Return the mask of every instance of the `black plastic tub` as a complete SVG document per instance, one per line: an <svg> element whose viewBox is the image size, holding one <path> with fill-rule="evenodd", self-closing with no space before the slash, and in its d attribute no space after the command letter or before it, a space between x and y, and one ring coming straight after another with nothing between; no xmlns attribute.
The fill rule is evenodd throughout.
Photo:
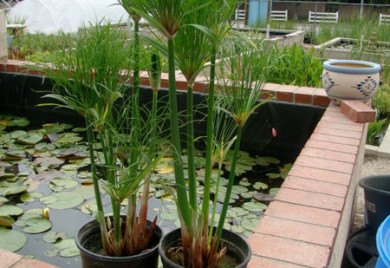
<svg viewBox="0 0 390 268"><path fill-rule="evenodd" d="M299 105L292 103L270 101L259 107L257 111L250 117L244 129L241 145L241 149L256 155L264 155L276 157L282 160L294 161L313 131L324 112L325 108L308 105ZM38 104L54 102L53 100L41 97L51 90L52 86L51 81L40 76L36 76L23 74L5 73L0 73L0 113L8 113L20 116L26 116L34 120L38 124L56 121L78 125L84 125L83 118L71 110L54 108L49 106L37 106ZM206 135L206 127L205 112L204 108L199 108L195 116L196 124L194 128L196 136ZM146 105L150 104L152 97L152 90L149 88L142 88L140 97L141 105ZM184 90L178 97L178 107L180 112L185 109L186 101L186 93ZM194 105L205 103L205 95L201 93L194 93ZM167 100L168 91L162 88L159 92L159 97L163 100ZM272 134L272 128L276 130L276 138ZM169 127L169 121L165 126Z"/></svg>

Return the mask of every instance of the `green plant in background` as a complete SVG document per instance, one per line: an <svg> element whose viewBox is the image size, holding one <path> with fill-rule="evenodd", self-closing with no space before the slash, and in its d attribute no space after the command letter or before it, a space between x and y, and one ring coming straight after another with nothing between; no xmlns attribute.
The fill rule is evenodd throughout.
<svg viewBox="0 0 390 268"><path fill-rule="evenodd" d="M381 117L385 117L389 116L390 112L390 89L389 85L383 85L378 88L378 89L372 100L372 104L373 106L377 111L380 115Z"/></svg>
<svg viewBox="0 0 390 268"><path fill-rule="evenodd" d="M369 123L366 143L369 144L374 145L378 145L379 141L377 140L377 136L382 132L384 127L387 120L386 118L381 120Z"/></svg>
<svg viewBox="0 0 390 268"><path fill-rule="evenodd" d="M47 76L54 81L55 85L53 92L44 96L58 101L53 105L74 110L84 117L86 128L97 209L97 218L100 228L104 253L110 256L124 256L136 254L147 248L154 230L155 219L150 228L146 228L146 216L148 195L142 198L140 213L137 220L135 216L136 211L136 205L129 201L126 223L126 231L122 233L122 224L120 212L121 203L127 198L132 201L137 193L143 179L148 178L159 160L162 156L152 144L156 146L157 128L156 118L152 118L157 112L143 119L139 110L131 109L138 100L139 91L135 90L133 86L129 99L127 90L132 62L128 61L131 46L123 46L126 36L118 30L110 26L92 25L79 33L73 49L62 49L54 52L52 64L42 67L38 66L35 68L46 72ZM97 164L102 167L104 176L103 187L110 196L113 215L113 222L109 221L104 214L99 185L99 179L96 168ZM96 148L102 148L102 157L95 153ZM127 75L123 73L123 69L127 70ZM151 132L151 127L156 128Z"/></svg>

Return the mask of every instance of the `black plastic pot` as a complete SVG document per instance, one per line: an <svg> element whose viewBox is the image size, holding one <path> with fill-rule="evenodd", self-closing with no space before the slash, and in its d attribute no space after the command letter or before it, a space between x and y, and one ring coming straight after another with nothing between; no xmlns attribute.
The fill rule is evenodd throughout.
<svg viewBox="0 0 390 268"><path fill-rule="evenodd" d="M390 175L378 175L376 176L371 176L363 178L359 181L359 185L364 189L365 201L366 223L367 227L373 230L377 230L379 226L385 219L390 213Z"/></svg>
<svg viewBox="0 0 390 268"><path fill-rule="evenodd" d="M376 246L376 231L369 229L364 229L352 234L348 240L345 251L349 261L353 267L358 268L374 268L377 261L378 256L378 252Z"/></svg>
<svg viewBox="0 0 390 268"><path fill-rule="evenodd" d="M96 219L82 226L79 231L76 238L76 244L79 249L83 268L120 268L124 267L141 268L158 268L158 246L162 236L162 230L157 226L156 226L152 240L152 244L150 250L144 252L137 255L122 257L115 257L105 256L92 252L88 250L83 246L91 237L95 236L100 233L100 229ZM151 224L148 220L148 226Z"/></svg>
<svg viewBox="0 0 390 268"><path fill-rule="evenodd" d="M224 229L222 233L221 241L227 249L228 255L232 255L241 263L235 268L246 268L248 264L251 257L251 250L249 245L244 238L237 234L233 232ZM158 249L164 268L182 268L183 266L177 264L170 260L166 255L166 251L170 248L178 245L181 241L181 229L179 228L172 231L166 235L162 238Z"/></svg>

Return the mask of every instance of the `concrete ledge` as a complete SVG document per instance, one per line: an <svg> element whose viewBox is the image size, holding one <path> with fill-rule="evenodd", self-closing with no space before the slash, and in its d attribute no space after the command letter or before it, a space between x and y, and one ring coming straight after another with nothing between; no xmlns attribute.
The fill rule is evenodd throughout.
<svg viewBox="0 0 390 268"><path fill-rule="evenodd" d="M35 259L25 259L24 256L14 253L0 249L0 257L1 261L0 266L2 268L57 268L59 267L46 263L45 263Z"/></svg>

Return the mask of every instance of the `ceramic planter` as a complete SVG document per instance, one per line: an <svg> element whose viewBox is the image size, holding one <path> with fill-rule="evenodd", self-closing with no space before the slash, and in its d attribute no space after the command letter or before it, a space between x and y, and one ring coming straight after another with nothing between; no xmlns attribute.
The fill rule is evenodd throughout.
<svg viewBox="0 0 390 268"><path fill-rule="evenodd" d="M251 250L249 245L244 238L237 234L228 230L223 229L221 241L226 248L227 246L228 254L233 255L236 259L240 261L240 264L234 268L246 268L248 264L251 257ZM158 249L164 268L183 268L183 266L177 264L172 261L167 257L166 252L169 248L176 246L181 243L181 229L179 228L172 231L166 235L162 238Z"/></svg>
<svg viewBox="0 0 390 268"><path fill-rule="evenodd" d="M379 84L379 79L380 65L372 62L349 60L330 60L323 63L324 70L322 76L322 84L329 98L339 105L340 100L369 100L375 93Z"/></svg>
<svg viewBox="0 0 390 268"><path fill-rule="evenodd" d="M79 249L83 268L120 268L124 267L143 268L158 268L158 245L161 239L162 235L162 230L157 226L156 226L152 240L152 244L150 249L137 255L121 257L117 257L105 256L95 253L86 249L84 246L88 241L91 237L98 236L98 239L100 239L100 229L96 219L82 226L79 231L76 237L76 244ZM147 221L148 226L152 223ZM125 219L122 215L122 219L125 220Z"/></svg>

